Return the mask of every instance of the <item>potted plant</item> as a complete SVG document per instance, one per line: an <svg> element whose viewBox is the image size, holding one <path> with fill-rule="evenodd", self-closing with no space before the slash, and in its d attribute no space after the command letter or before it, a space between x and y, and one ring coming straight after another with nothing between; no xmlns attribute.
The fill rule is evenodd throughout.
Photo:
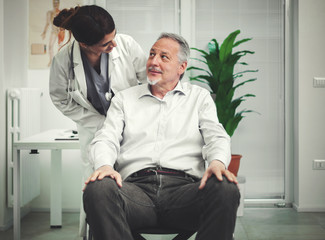
<svg viewBox="0 0 325 240"><path fill-rule="evenodd" d="M199 67L192 66L188 68L188 71L198 71L200 74L190 76L190 81L196 81L204 83L209 86L217 108L217 115L220 122L223 126L230 137L233 135L239 123L243 118L245 114L253 111L245 109L238 111L236 111L240 104L249 97L255 97L255 95L249 93L235 98L234 94L237 88L249 82L254 82L256 78L241 80L245 73L252 72L256 72L259 70L245 70L240 72L234 73L234 68L236 64L249 65L245 62L238 62L242 57L248 54L255 54L251 51L245 50L233 52L234 48L241 44L251 40L251 38L246 38L235 42L237 36L240 32L240 30L236 30L228 35L228 36L223 42L220 47L216 39L212 39L208 44L208 48L209 52L195 48L190 48L201 53L201 59L195 58L191 58L202 63L207 67L207 69ZM233 154L229 169L231 171L237 176L241 155L237 155ZM232 167L237 164L237 170ZM239 163L235 163L237 157Z"/></svg>

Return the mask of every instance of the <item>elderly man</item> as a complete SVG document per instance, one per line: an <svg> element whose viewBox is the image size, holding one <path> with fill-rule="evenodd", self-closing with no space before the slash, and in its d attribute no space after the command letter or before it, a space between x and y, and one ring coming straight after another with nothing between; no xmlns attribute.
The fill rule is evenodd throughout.
<svg viewBox="0 0 325 240"><path fill-rule="evenodd" d="M112 102L103 128L97 132L90 148L90 158L94 163L95 171L86 182L84 193L84 208L95 239L106 240L126 240L133 239L132 234L134 230L156 226L197 232L197 240L228 240L232 239L236 218L236 213L239 202L239 192L236 177L226 169L230 160L230 139L222 126L218 121L214 103L208 91L200 87L180 82L186 68L189 55L188 43L180 35L163 33L151 48L147 64L148 84L137 86L117 93Z"/></svg>

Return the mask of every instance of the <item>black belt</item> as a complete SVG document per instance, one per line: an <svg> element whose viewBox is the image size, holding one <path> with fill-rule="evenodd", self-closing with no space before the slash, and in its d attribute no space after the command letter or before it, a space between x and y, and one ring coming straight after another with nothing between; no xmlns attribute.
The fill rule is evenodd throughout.
<svg viewBox="0 0 325 240"><path fill-rule="evenodd" d="M166 168L145 168L147 169L143 169L136 172L131 175L133 177L138 177L156 175L163 175L176 176L180 176L185 177L188 175L184 172L179 170L177 170Z"/></svg>

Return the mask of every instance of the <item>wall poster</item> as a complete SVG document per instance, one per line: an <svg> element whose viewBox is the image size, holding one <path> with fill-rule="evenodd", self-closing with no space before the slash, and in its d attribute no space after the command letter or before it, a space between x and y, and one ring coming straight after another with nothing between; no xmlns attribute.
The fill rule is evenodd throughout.
<svg viewBox="0 0 325 240"><path fill-rule="evenodd" d="M83 5L83 0L29 0L29 69L45 69L50 67L53 56L57 53L60 48L65 44L69 37L68 31L59 28L53 25L53 19L62 9L74 7L79 5Z"/></svg>

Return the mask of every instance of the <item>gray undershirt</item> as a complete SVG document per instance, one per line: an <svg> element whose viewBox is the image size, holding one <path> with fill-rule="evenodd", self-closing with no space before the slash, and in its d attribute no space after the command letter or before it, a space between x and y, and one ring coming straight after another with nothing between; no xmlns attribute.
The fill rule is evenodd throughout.
<svg viewBox="0 0 325 240"><path fill-rule="evenodd" d="M91 66L85 54L83 52L81 55L85 72L85 76L87 85L87 98L99 113L106 116L107 111L110 105L110 101L106 99L105 95L109 90L108 64L108 53L101 53L100 66L100 74Z"/></svg>

